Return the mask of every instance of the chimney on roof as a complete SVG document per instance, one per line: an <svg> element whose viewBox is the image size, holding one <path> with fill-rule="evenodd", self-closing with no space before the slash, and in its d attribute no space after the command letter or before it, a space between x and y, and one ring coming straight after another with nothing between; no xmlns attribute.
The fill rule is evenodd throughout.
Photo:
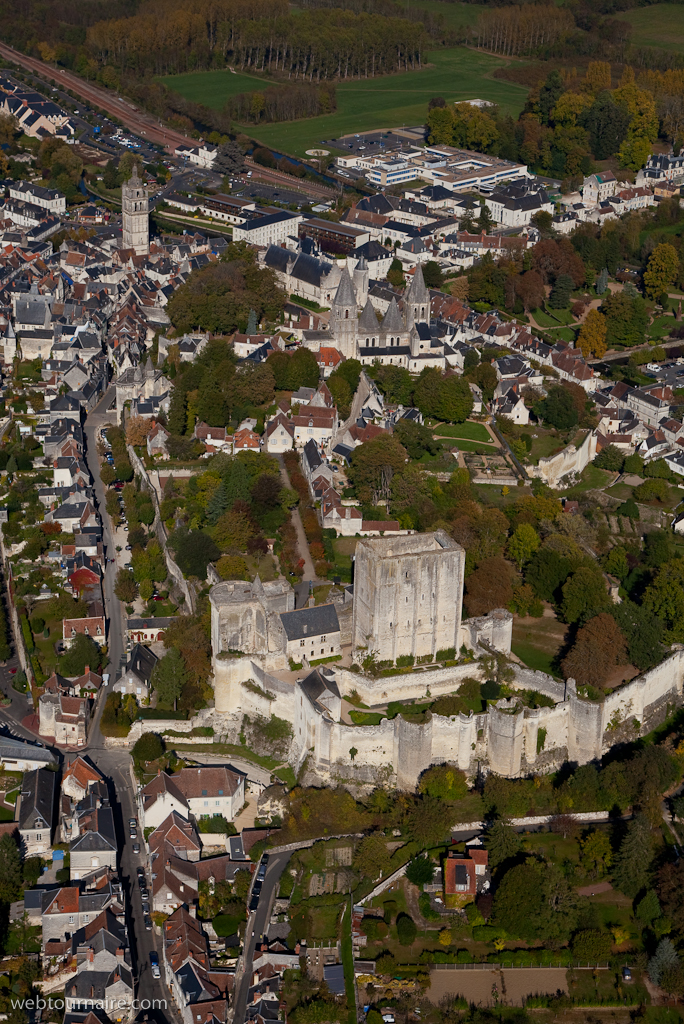
<svg viewBox="0 0 684 1024"><path fill-rule="evenodd" d="M120 947L116 949L116 957L118 961L123 962L124 960L124 949Z"/></svg>
<svg viewBox="0 0 684 1024"><path fill-rule="evenodd" d="M88 969L92 970L94 963L94 951L91 947L87 952L87 957Z"/></svg>
<svg viewBox="0 0 684 1024"><path fill-rule="evenodd" d="M188 912L190 916L194 919L196 919L197 914L196 913L196 907L194 902L188 905Z"/></svg>

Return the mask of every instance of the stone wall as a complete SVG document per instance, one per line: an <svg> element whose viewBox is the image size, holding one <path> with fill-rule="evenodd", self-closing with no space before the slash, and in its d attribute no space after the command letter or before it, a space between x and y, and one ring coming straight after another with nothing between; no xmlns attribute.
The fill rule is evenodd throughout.
<svg viewBox="0 0 684 1024"><path fill-rule="evenodd" d="M164 554L168 572L178 589L182 594L185 600L188 612L194 613L196 609L195 593L183 576L182 572L172 557L168 545L168 535L160 514L159 502L156 488L149 479L146 468L131 445L127 445L128 455L135 472L140 478L141 487L150 494L155 512L154 529L161 548Z"/></svg>
<svg viewBox="0 0 684 1024"><path fill-rule="evenodd" d="M595 456L597 449L597 434L594 430L588 434L578 449L572 443L554 456L540 458L537 466L526 467L529 476L542 479L552 488L557 488L561 486L560 480L571 474L579 475L582 471Z"/></svg>

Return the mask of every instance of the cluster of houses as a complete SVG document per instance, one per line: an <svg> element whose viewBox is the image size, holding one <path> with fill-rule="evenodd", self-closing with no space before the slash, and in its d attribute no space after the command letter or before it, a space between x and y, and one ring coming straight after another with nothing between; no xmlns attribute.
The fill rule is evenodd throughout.
<svg viewBox="0 0 684 1024"><path fill-rule="evenodd" d="M53 101L28 88L8 75L4 74L0 76L0 113L8 117L13 117L24 134L29 137L43 140L52 136L60 139L67 143L73 143L77 126L67 113Z"/></svg>

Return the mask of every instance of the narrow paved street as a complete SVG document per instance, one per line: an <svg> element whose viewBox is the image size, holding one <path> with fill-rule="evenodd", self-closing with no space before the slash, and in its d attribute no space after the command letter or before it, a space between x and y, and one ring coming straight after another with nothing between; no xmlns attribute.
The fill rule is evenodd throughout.
<svg viewBox="0 0 684 1024"><path fill-rule="evenodd" d="M136 871L139 865L145 868L148 886L151 887L151 876L140 831L138 837L142 849L139 855L133 854L127 826L129 818L138 817L130 754L126 749L107 749L100 728L100 721L108 690L103 690L91 723L86 754L111 781L110 792L120 853L120 876L128 910L128 928L134 974L138 982L137 1000L162 1000L162 1011L142 1010L160 1022L174 1020L177 1016L163 981L152 977L149 959L149 952L158 947L154 931L146 931ZM115 422L115 413L108 411L115 398L115 390L112 386L88 416L84 428L86 440L86 462L94 483L95 494L103 527L104 552L107 558L116 558L116 542L105 506L105 489L100 476L100 465L97 453L97 431L106 424ZM121 603L114 593L117 570L116 562L107 562L103 590L108 629L109 663L105 669L110 675L110 686L114 682L125 654L124 621Z"/></svg>

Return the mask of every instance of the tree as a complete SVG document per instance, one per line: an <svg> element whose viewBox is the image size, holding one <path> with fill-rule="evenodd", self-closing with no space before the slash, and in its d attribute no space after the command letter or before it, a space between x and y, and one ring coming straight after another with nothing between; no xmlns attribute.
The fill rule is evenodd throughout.
<svg viewBox="0 0 684 1024"><path fill-rule="evenodd" d="M152 597L154 593L154 584L151 580L145 579L139 584L139 590L141 598L145 601L149 601Z"/></svg>
<svg viewBox="0 0 684 1024"><path fill-rule="evenodd" d="M681 961L676 964L671 964L667 965L662 969L660 979L660 986L670 997L674 996L676 1001L684 996L684 966Z"/></svg>
<svg viewBox="0 0 684 1024"><path fill-rule="evenodd" d="M647 926L662 915L661 907L656 892L651 888L637 905L635 911L637 919Z"/></svg>
<svg viewBox="0 0 684 1024"><path fill-rule="evenodd" d="M505 608L512 601L513 593L511 567L502 556L493 556L482 560L478 567L466 580L466 593L464 597L464 604L469 616L479 616L484 615L496 608Z"/></svg>
<svg viewBox="0 0 684 1024"><path fill-rule="evenodd" d="M155 665L151 677L151 684L157 692L158 698L163 704L176 706L176 701L181 694L187 679L185 664L179 651L175 648L171 648Z"/></svg>
<svg viewBox="0 0 684 1024"><path fill-rule="evenodd" d="M14 835L5 833L0 839L0 903L9 904L17 899L21 890L22 875L21 862L21 856Z"/></svg>
<svg viewBox="0 0 684 1024"><path fill-rule="evenodd" d="M640 514L639 509L633 498L629 498L616 508L616 515L624 516L634 520L640 520Z"/></svg>
<svg viewBox="0 0 684 1024"><path fill-rule="evenodd" d="M591 873L593 878L605 874L612 862L612 850L608 833L596 829L589 832L581 842L582 858L586 867Z"/></svg>
<svg viewBox="0 0 684 1024"><path fill-rule="evenodd" d="M669 560L671 556L670 540L667 531L660 529L656 529L647 533L644 539L644 551L643 564L650 568L658 568Z"/></svg>
<svg viewBox="0 0 684 1024"><path fill-rule="evenodd" d="M452 931L448 928L442 928L439 933L439 941L441 946L447 947L451 945L452 939Z"/></svg>
<svg viewBox="0 0 684 1024"><path fill-rule="evenodd" d="M424 885L432 883L434 873L434 866L431 860L428 856L424 855L412 859L409 863L406 872L406 876L409 881L420 888Z"/></svg>
<svg viewBox="0 0 684 1024"><path fill-rule="evenodd" d="M598 567L587 567L579 567L569 578L562 588L562 601L561 610L564 621L571 623L583 623L599 612L607 609L612 603L608 594L603 577Z"/></svg>
<svg viewBox="0 0 684 1024"><path fill-rule="evenodd" d="M659 568L651 584L646 588L643 599L643 606L652 612L665 626L664 640L670 643L676 643L684 641L684 560L674 559Z"/></svg>
<svg viewBox="0 0 684 1024"><path fill-rule="evenodd" d="M443 804L439 801L428 797L424 797L415 803L408 814L408 829L412 838L424 848L433 846L443 840L448 831L448 823L445 819Z"/></svg>
<svg viewBox="0 0 684 1024"><path fill-rule="evenodd" d="M613 667L626 663L627 648L625 639L612 615L605 612L592 617L584 627L579 630L573 647L562 663L563 674L567 678L573 678L582 685L602 686L606 681Z"/></svg>
<svg viewBox="0 0 684 1024"><path fill-rule="evenodd" d="M581 962L588 962L595 964L608 960L611 954L612 938L609 933L595 929L580 930L573 938L572 943L573 957Z"/></svg>
<svg viewBox="0 0 684 1024"><path fill-rule="evenodd" d="M396 288L401 288L404 284L404 280L403 265L399 259L394 257L386 276L389 283Z"/></svg>
<svg viewBox="0 0 684 1024"><path fill-rule="evenodd" d="M445 764L428 769L421 777L419 785L419 792L441 800L461 800L467 795L468 789L465 773L453 764Z"/></svg>
<svg viewBox="0 0 684 1024"><path fill-rule="evenodd" d="M603 300L600 312L605 316L607 330L606 341L607 345L612 348L630 347L643 344L648 323L648 313L645 301L641 296L631 295L623 291L606 294Z"/></svg>
<svg viewBox="0 0 684 1024"><path fill-rule="evenodd" d="M570 429L578 423L578 414L571 393L561 385L552 385L548 390L546 399L534 406L534 411L546 422L560 430Z"/></svg>
<svg viewBox="0 0 684 1024"><path fill-rule="evenodd" d="M629 573L629 565L626 552L624 548L620 546L616 546L609 551L602 562L603 567L607 573L618 578L620 581L624 581Z"/></svg>
<svg viewBox="0 0 684 1024"><path fill-rule="evenodd" d="M597 160L604 160L617 153L626 137L630 121L629 111L624 107L614 102L609 91L610 85L610 78L608 78L606 89L600 92L592 105L580 115L579 122L589 135L591 150Z"/></svg>
<svg viewBox="0 0 684 1024"><path fill-rule="evenodd" d="M417 934L417 928L415 923L411 917L404 913L398 915L396 924L397 930L397 937L400 944L404 946L410 946L415 941Z"/></svg>
<svg viewBox="0 0 684 1024"><path fill-rule="evenodd" d="M676 279L679 272L679 260L676 248L669 243L659 243L654 249L649 258L647 268L643 276L646 293L649 298L655 299L663 292L667 292Z"/></svg>
<svg viewBox="0 0 684 1024"><path fill-rule="evenodd" d="M136 742L131 751L131 755L134 761L141 765L157 760L164 754L164 744L162 738L154 732L148 732L142 734Z"/></svg>
<svg viewBox="0 0 684 1024"><path fill-rule="evenodd" d="M154 425L153 420L140 416L133 416L128 421L126 425L126 442L133 446L137 446L144 445L151 430Z"/></svg>
<svg viewBox="0 0 684 1024"><path fill-rule="evenodd" d="M387 841L383 833L377 832L365 837L361 842L354 858L354 868L364 877L374 881L387 874L390 869L391 859L387 847Z"/></svg>
<svg viewBox="0 0 684 1024"><path fill-rule="evenodd" d="M568 274L560 274L557 278L549 297L548 304L551 308L562 309L568 306L571 294L574 289L574 281Z"/></svg>
<svg viewBox="0 0 684 1024"><path fill-rule="evenodd" d="M245 552L248 543L255 533L254 525L249 514L245 511L234 509L224 513L219 519L214 530L214 540L222 550L236 549Z"/></svg>
<svg viewBox="0 0 684 1024"><path fill-rule="evenodd" d="M669 938L663 938L659 943L653 957L649 960L648 967L649 978L653 984L659 985L664 972L678 966L680 962L679 957L672 942Z"/></svg>
<svg viewBox="0 0 684 1024"><path fill-rule="evenodd" d="M609 444L598 454L594 460L594 464L598 467L609 471L618 472L622 469L624 459L623 455L616 446Z"/></svg>
<svg viewBox="0 0 684 1024"><path fill-rule="evenodd" d="M103 484L107 487L111 485L118 478L114 467L107 463L106 463L100 467L100 476Z"/></svg>
<svg viewBox="0 0 684 1024"><path fill-rule="evenodd" d="M486 839L489 862L492 868L496 869L507 861L513 859L518 853L520 849L520 840L518 835L514 830L509 819L505 818L497 818L489 828Z"/></svg>
<svg viewBox="0 0 684 1024"><path fill-rule="evenodd" d="M436 455L440 450L440 442L434 439L431 429L411 420L403 418L397 421L394 430L394 434L406 450L411 459L418 460L425 454Z"/></svg>
<svg viewBox="0 0 684 1024"><path fill-rule="evenodd" d="M62 655L59 661L59 671L67 677L80 676L86 672L86 666L95 671L100 667L102 660L101 648L91 637L79 633L71 642L65 654Z"/></svg>
<svg viewBox="0 0 684 1024"><path fill-rule="evenodd" d="M534 527L528 523L522 523L517 526L515 531L509 542L508 549L509 555L518 566L521 571L524 564L529 561L532 556L540 546L541 542L538 534Z"/></svg>
<svg viewBox="0 0 684 1024"><path fill-rule="evenodd" d="M663 655L662 637L664 629L662 621L646 605L639 605L629 600L624 600L618 605L612 605L609 611L616 621L626 641L629 661L642 672L661 662Z"/></svg>
<svg viewBox="0 0 684 1024"><path fill-rule="evenodd" d="M189 530L183 528L174 532L169 538L169 543L175 552L175 560L186 577L195 577L199 579L206 579L208 563L216 560L220 555L220 551L213 539L207 534L201 531Z"/></svg>
<svg viewBox="0 0 684 1024"><path fill-rule="evenodd" d="M576 837L580 829L580 825L577 819L572 814L561 813L553 816L549 822L549 827L550 831L565 838L572 837Z"/></svg>
<svg viewBox="0 0 684 1024"><path fill-rule="evenodd" d="M623 470L625 473L630 474L641 475L644 468L644 461L642 457L636 453L627 456L624 461Z"/></svg>
<svg viewBox="0 0 684 1024"><path fill-rule="evenodd" d="M361 445L354 450L351 463L347 470L347 474L356 491L357 497L363 502L373 500L374 496L388 497L392 477L404 468L407 458L406 451L397 439L390 435L381 435Z"/></svg>
<svg viewBox="0 0 684 1024"><path fill-rule="evenodd" d="M638 814L629 824L624 838L620 846L613 873L613 884L628 897L632 899L647 886L650 875L650 867L653 854L653 846L649 822L644 814Z"/></svg>
<svg viewBox="0 0 684 1024"><path fill-rule="evenodd" d="M516 293L522 302L525 312L535 309L541 306L545 296L544 283L540 274L535 270L530 270L518 276L514 280Z"/></svg>
<svg viewBox="0 0 684 1024"><path fill-rule="evenodd" d="M235 140L229 140L221 145L218 150L212 169L221 174L231 176L240 174L244 169L244 154Z"/></svg>
<svg viewBox="0 0 684 1024"><path fill-rule="evenodd" d="M422 271L425 284L428 288L441 289L443 282L443 275L440 266L436 261L431 260L422 265Z"/></svg>
<svg viewBox="0 0 684 1024"><path fill-rule="evenodd" d="M593 356L600 358L605 354L606 350L607 323L605 317L598 310L590 309L580 329L577 344L586 360Z"/></svg>

